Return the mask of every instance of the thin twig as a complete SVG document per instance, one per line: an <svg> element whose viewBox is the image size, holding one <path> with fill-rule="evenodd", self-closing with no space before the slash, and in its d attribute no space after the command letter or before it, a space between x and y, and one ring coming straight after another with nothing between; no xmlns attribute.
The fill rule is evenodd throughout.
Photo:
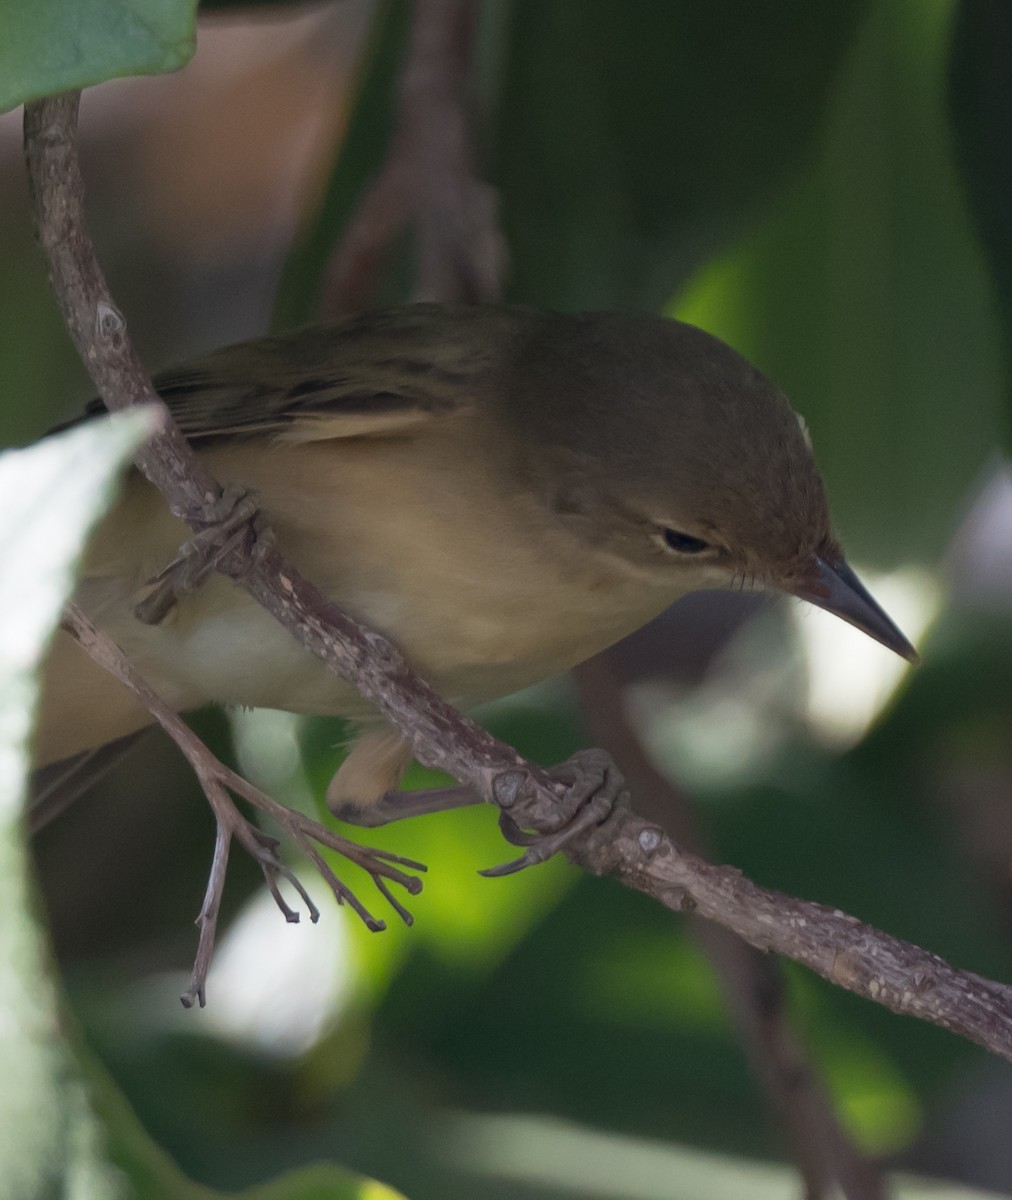
<svg viewBox="0 0 1012 1200"><path fill-rule="evenodd" d="M415 5L409 44L400 82L397 127L386 162L349 221L330 266L324 290L324 313L331 317L360 311L374 303L383 262L404 229L413 223L416 255L416 300L483 302L499 299L505 264L504 242L498 227L496 191L476 176L469 134L467 95L477 7L472 0L420 0Z"/></svg>
<svg viewBox="0 0 1012 1200"><path fill-rule="evenodd" d="M571 860L594 874L608 874L677 911L693 910L728 927L755 946L788 955L841 986L895 1010L950 1029L1012 1061L1012 991L955 969L938 957L881 932L840 911L757 887L735 870L711 865L678 849L659 827L619 807L602 826L572 841L564 851ZM557 829L565 788L554 784L545 773L453 709L415 675L391 642L349 619L285 563L273 547L260 557L244 543L225 554L216 567L237 580L306 647L350 682L406 735L420 763L444 770L508 812L519 826L547 832ZM29 103L25 112L26 149L40 240L47 254L53 283L78 348L110 409L122 408L151 395L150 382L136 380L131 369L137 363L122 321L105 288L83 220L83 193L75 146L77 94ZM195 528L202 528L188 502L193 494L217 500L222 491L194 485L192 451L173 434L160 433L148 442L142 468L169 498L174 512L185 511Z"/></svg>

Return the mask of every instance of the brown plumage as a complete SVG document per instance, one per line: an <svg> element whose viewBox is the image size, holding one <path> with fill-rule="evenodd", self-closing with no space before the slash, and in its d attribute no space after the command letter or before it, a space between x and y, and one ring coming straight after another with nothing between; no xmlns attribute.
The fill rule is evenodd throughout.
<svg viewBox="0 0 1012 1200"><path fill-rule="evenodd" d="M454 702L467 705L503 695L571 666L637 628L688 591L743 579L801 594L853 621L902 653L913 652L848 571L831 533L823 489L806 434L784 396L750 364L714 337L678 322L641 314L550 314L522 308L419 305L225 348L155 380L176 419L220 480L254 489L285 556L340 606L391 636L426 680ZM330 674L238 588L215 576L154 627L139 622L132 611L145 582L171 560L188 534L135 472L88 546L76 598L173 705L181 710L212 702L352 716L364 731L330 788L332 806L364 806L395 784L408 759L406 749L350 687ZM37 746L40 762L49 762L116 738L149 721L128 694L61 634L47 663Z"/></svg>

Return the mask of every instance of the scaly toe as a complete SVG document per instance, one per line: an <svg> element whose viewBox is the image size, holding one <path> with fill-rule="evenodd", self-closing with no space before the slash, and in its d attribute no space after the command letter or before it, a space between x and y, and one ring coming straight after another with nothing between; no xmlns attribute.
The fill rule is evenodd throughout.
<svg viewBox="0 0 1012 1200"><path fill-rule="evenodd" d="M615 802L609 795L593 795L584 800L572 819L559 830L544 834L529 833L521 829L508 813L502 811L499 821L502 834L511 844L528 846L525 853L517 859L478 872L485 877L497 878L516 873L527 868L544 862L566 848L576 839L602 824L614 812Z"/></svg>

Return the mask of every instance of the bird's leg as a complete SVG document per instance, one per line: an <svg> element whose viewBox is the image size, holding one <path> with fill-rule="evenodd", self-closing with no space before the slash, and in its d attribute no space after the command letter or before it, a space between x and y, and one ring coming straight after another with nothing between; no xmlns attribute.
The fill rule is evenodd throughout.
<svg viewBox="0 0 1012 1200"><path fill-rule="evenodd" d="M457 786L407 791L388 791L367 806L359 806L350 801L332 809L335 815L344 822L363 827L375 827L413 816L427 815L482 803L482 798L470 786Z"/></svg>
<svg viewBox="0 0 1012 1200"><path fill-rule="evenodd" d="M499 823L504 837L514 845L527 847L524 854L515 860L480 872L489 878L510 874L545 861L568 846L573 839L602 825L618 806L629 806L629 796L624 780L610 755L598 748L578 752L563 763L546 771L553 779L565 785L565 790L560 799L565 805L567 814L559 828L549 833L526 832L520 827L505 808L500 812Z"/></svg>
<svg viewBox="0 0 1012 1200"><path fill-rule="evenodd" d="M500 811L499 822L503 834L512 844L526 847L525 853L514 861L482 871L483 875L495 877L512 873L544 861L565 848L576 837L603 824L618 805L627 805L629 800L624 780L611 757L604 750L583 750L545 773L564 787L559 797L565 814L558 829L546 834L523 831L506 809ZM364 827L375 827L409 817L433 814L483 802L482 798L468 785L450 787L387 792L374 802L362 807L350 801L331 807L335 815L345 822Z"/></svg>
<svg viewBox="0 0 1012 1200"><path fill-rule="evenodd" d="M199 588L223 557L240 547L262 555L266 548L257 499L249 490L230 484L210 507L208 524L183 544L175 558L142 586L137 595L133 613L145 624L154 625L160 623L184 595Z"/></svg>

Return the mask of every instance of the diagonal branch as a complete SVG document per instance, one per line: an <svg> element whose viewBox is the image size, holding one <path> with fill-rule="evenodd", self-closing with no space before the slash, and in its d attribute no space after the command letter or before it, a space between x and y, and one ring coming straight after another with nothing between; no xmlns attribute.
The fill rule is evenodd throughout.
<svg viewBox="0 0 1012 1200"><path fill-rule="evenodd" d="M841 986L892 1009L946 1027L1012 1061L1012 989L953 968L941 958L892 937L834 909L760 888L732 868L715 866L680 850L658 826L618 807L603 825L571 841L565 851L572 861L595 874L608 874L677 911L694 911L726 926L757 947L785 954ZM415 675L389 641L348 618L284 562L272 545L259 555L243 541L223 553L217 568L239 582L306 647L353 684L405 734L422 764L444 769L507 812L518 825L545 832L556 829L563 790L542 771L453 709ZM48 257L52 281L76 346L109 408L118 409L152 397L152 389L127 338L125 324L105 287L83 219L83 189L75 144L77 93L30 103L25 110L26 151L40 242ZM148 444L139 465L195 529L213 523L213 503L222 495L170 424Z"/></svg>

